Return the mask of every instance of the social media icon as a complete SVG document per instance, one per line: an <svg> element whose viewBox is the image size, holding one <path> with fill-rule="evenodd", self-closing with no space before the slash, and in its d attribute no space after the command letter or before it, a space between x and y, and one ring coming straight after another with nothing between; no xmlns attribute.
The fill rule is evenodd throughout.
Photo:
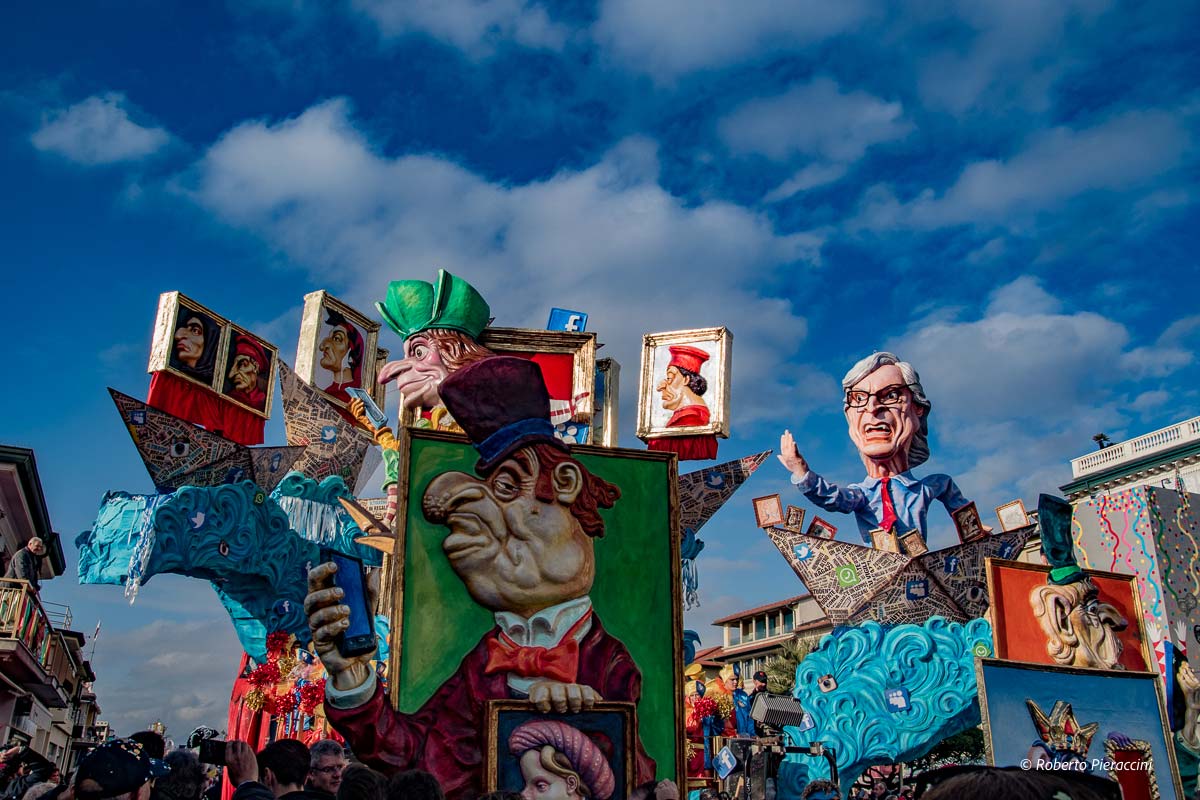
<svg viewBox="0 0 1200 800"><path fill-rule="evenodd" d="M884 696L885 702L888 707L893 713L908 710L911 704L909 692L903 688L893 688L885 690Z"/></svg>
<svg viewBox="0 0 1200 800"><path fill-rule="evenodd" d="M585 332L587 323L588 315L582 312L552 307L547 325L547 330L555 330L573 332Z"/></svg>
<svg viewBox="0 0 1200 800"><path fill-rule="evenodd" d="M846 588L857 585L861 580L854 565L850 564L838 566L835 573L839 586Z"/></svg>

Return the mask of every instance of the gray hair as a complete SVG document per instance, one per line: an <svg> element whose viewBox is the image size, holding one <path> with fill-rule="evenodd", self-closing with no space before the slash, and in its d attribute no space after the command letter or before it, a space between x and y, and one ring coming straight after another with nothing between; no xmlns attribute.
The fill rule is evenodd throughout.
<svg viewBox="0 0 1200 800"><path fill-rule="evenodd" d="M895 354L888 352L876 352L857 362L846 374L842 380L842 387L844 392L848 391L870 374L884 365L894 365L898 367L905 383L912 392L914 403L923 410L918 430L911 445L909 453L909 467L914 468L926 462L930 455L928 440L928 420L933 406L924 392L918 373L910 363L902 361Z"/></svg>
<svg viewBox="0 0 1200 800"><path fill-rule="evenodd" d="M342 744L333 739L322 739L315 743L310 748L310 766L317 766L319 759L328 756L344 757L345 751Z"/></svg>

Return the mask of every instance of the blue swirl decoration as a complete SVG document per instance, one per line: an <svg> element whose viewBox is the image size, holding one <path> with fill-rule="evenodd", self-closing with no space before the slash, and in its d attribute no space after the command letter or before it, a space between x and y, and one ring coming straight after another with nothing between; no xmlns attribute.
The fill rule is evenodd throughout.
<svg viewBox="0 0 1200 800"><path fill-rule="evenodd" d="M908 624L888 626L872 621L833 630L797 667L793 694L812 718L812 729L785 728L785 733L795 745L818 741L834 749L843 791L870 766L911 760L922 756L947 737L980 723L980 718L974 657L991 654L991 625L982 618L959 624L934 616L921 625ZM802 755L789 755L779 774L778 798L798 797L805 782L830 777L826 760Z"/></svg>
<svg viewBox="0 0 1200 800"><path fill-rule="evenodd" d="M291 528L289 518L278 502L251 481L213 487L184 487L168 495L134 495L113 491L105 496L92 529L79 536L79 583L122 584L134 579L145 585L155 574L172 573L210 581L230 616L244 650L259 662L266 660L266 635L279 630L294 634L302 645L311 639L303 609L309 567L319 562L321 546ZM327 479L319 484L301 476L277 492L282 496L335 499L346 489L340 478ZM367 563L378 563L379 552L351 543L358 530L347 518L325 546L364 558Z"/></svg>

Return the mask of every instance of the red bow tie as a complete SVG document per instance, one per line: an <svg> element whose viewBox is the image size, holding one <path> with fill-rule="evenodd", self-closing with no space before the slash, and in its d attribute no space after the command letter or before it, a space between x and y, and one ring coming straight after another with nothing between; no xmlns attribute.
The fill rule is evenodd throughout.
<svg viewBox="0 0 1200 800"><path fill-rule="evenodd" d="M579 655L579 643L575 636L581 627L589 621L591 616L590 611L569 629L559 644L551 648L518 646L511 638L501 632L497 637L487 640L488 660L484 669L484 674L509 673L528 678L546 678L565 683L577 683Z"/></svg>

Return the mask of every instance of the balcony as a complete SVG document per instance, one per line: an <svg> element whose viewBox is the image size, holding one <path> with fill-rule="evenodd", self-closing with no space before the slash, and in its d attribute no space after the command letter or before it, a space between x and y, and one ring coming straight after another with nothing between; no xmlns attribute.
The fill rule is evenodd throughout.
<svg viewBox="0 0 1200 800"><path fill-rule="evenodd" d="M8 677L29 691L50 709L66 707L67 699L57 675L61 672L62 662L68 657L35 593L31 591L26 581L15 579L0 579L0 667Z"/></svg>
<svg viewBox="0 0 1200 800"><path fill-rule="evenodd" d="M1100 450L1072 460L1072 475L1076 478L1099 472L1186 444L1200 441L1200 417L1195 417L1171 426L1128 440L1110 445Z"/></svg>

